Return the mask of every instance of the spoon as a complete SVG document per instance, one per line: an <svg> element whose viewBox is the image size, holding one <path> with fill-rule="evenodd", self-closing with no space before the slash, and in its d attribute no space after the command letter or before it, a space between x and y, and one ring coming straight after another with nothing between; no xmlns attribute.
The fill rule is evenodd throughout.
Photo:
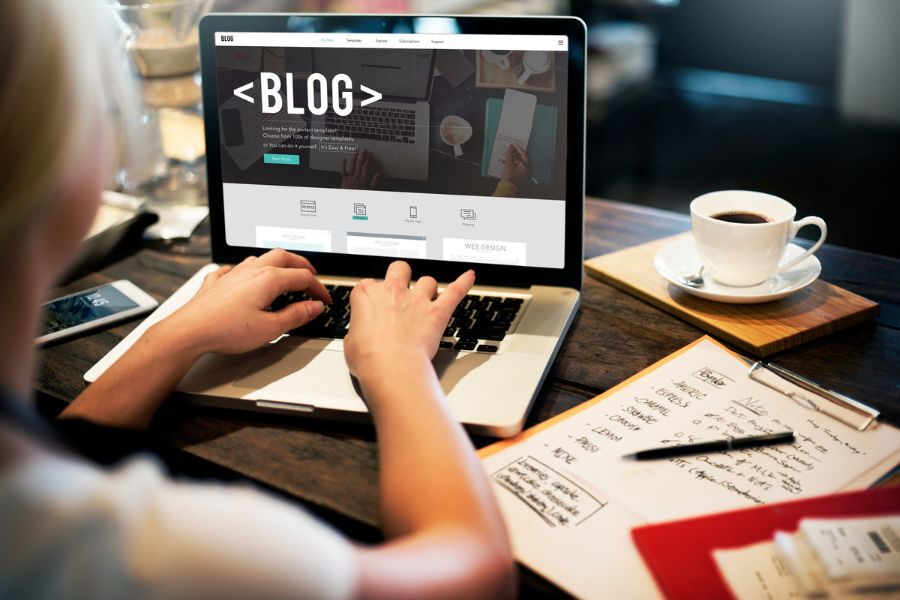
<svg viewBox="0 0 900 600"><path fill-rule="evenodd" d="M701 265L701 266L697 274L687 277L681 277L680 279L681 283L689 287L694 288L702 288L704 285L703 273L705 266Z"/></svg>

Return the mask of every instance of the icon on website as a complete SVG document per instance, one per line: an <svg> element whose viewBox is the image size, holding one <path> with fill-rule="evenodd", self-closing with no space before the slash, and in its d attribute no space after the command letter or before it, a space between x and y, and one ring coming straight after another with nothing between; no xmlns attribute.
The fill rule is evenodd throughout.
<svg viewBox="0 0 900 600"><path fill-rule="evenodd" d="M316 213L316 201L306 200L301 200L301 212L306 213Z"/></svg>
<svg viewBox="0 0 900 600"><path fill-rule="evenodd" d="M463 220L476 220L476 213L474 209L460 209L460 215Z"/></svg>
<svg viewBox="0 0 900 600"><path fill-rule="evenodd" d="M409 216L412 220L417 218L417 206L410 206L409 209Z"/></svg>
<svg viewBox="0 0 900 600"><path fill-rule="evenodd" d="M363 216L367 215L367 211L365 203L354 203L353 208L354 215Z"/></svg>

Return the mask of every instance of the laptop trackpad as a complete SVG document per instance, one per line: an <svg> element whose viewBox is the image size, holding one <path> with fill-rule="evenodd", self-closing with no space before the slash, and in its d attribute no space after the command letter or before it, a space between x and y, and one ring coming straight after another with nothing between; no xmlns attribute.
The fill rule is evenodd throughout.
<svg viewBox="0 0 900 600"><path fill-rule="evenodd" d="M263 351L257 358L253 359L234 381L233 386L259 392L251 396L266 399L280 399L307 401L311 398L331 397L359 399L342 353L328 350L329 341L310 339L284 338Z"/></svg>

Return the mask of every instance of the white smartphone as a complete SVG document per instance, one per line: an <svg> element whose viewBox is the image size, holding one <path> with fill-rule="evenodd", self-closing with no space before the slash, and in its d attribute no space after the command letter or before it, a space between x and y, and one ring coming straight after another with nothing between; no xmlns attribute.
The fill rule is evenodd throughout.
<svg viewBox="0 0 900 600"><path fill-rule="evenodd" d="M43 305L43 316L41 332L35 343L40 344L78 334L149 312L156 308L159 302L128 280L121 280L55 299Z"/></svg>

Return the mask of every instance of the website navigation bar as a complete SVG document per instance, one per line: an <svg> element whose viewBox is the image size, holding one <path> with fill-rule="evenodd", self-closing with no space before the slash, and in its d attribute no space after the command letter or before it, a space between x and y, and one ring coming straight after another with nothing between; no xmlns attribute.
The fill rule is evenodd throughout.
<svg viewBox="0 0 900 600"><path fill-rule="evenodd" d="M567 36L547 35L440 34L404 34L382 33L375 34L345 33L245 32L217 32L215 38L217 46L263 47L344 48L373 48L414 49L418 48L474 50L494 50L501 48L507 51L523 50L534 51L568 51L568 40Z"/></svg>

